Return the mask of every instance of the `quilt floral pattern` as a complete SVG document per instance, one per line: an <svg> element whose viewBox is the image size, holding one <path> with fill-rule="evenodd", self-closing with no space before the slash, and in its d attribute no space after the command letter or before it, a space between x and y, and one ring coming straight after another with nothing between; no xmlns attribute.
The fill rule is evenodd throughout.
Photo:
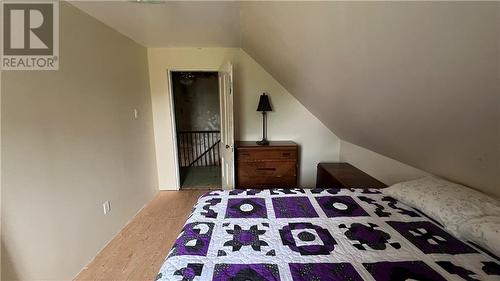
<svg viewBox="0 0 500 281"><path fill-rule="evenodd" d="M262 281L400 280L500 280L500 265L497 258L483 251L476 245L456 238L447 232L437 223L431 220L418 211L374 189L274 189L270 190L249 190L211 191L200 198L160 270L156 280L181 281L237 281L241 280Z"/></svg>

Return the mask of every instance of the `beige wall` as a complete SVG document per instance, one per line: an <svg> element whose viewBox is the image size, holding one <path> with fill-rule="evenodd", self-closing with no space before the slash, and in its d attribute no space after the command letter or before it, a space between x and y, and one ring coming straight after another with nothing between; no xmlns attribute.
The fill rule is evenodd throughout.
<svg viewBox="0 0 500 281"><path fill-rule="evenodd" d="M340 141L340 161L350 163L360 169L388 185L391 185L395 183L414 179L428 175L428 173L387 157L366 149L345 141Z"/></svg>
<svg viewBox="0 0 500 281"><path fill-rule="evenodd" d="M391 185L403 181L411 180L430 175L430 174L424 171L405 164L364 148L342 140L340 142L340 161L350 163L388 185ZM489 194L498 198L497 194L490 192ZM453 181L453 179L445 178L446 179ZM475 186L471 188L477 189Z"/></svg>
<svg viewBox="0 0 500 281"><path fill-rule="evenodd" d="M176 170L174 159L175 155L170 114L170 101L168 93L167 69L208 69L217 70L221 64L229 60L234 63L235 99L235 115L236 139L245 140L258 140L261 136L261 115L256 110L259 95L264 91L269 93L275 110L269 114L268 125L269 139L274 140L293 140L301 145L301 161L300 184L304 186L313 186L315 182L315 169L318 161L338 161L339 139L291 95L270 75L246 53L236 48L153 48L148 50L151 93L153 108L159 184L160 189L177 189Z"/></svg>
<svg viewBox="0 0 500 281"><path fill-rule="evenodd" d="M299 185L303 187L314 187L316 182L316 165L320 162L338 162L340 141L337 136L324 125L268 73L252 58L245 52L241 50L235 73L235 103L236 133L237 139L250 140L258 140L262 138L262 114L256 111L260 94L265 91L269 93L273 109L268 115L268 139L273 140L291 140L297 142L300 146L300 162Z"/></svg>
<svg viewBox="0 0 500 281"><path fill-rule="evenodd" d="M305 2L246 2L241 4L242 48L269 72L290 92L341 139L426 171L500 196L500 94L499 71L500 3L488 2L427 2L423 1L351 2Z"/></svg>
<svg viewBox="0 0 500 281"><path fill-rule="evenodd" d="M2 207L3 203L2 196L3 190L2 192L3 186L2 175L3 171L2 166L2 139L1 126L2 128L1 120L2 112L1 108L2 108L1 102L2 84L2 70L0 70L0 280L2 279L3 269L3 263L2 254L4 247L3 249L3 244L1 241L3 220Z"/></svg>
<svg viewBox="0 0 500 281"><path fill-rule="evenodd" d="M60 71L22 71L2 72L2 106L1 110L2 140L2 280L18 279L27 280L68 280L74 277L96 254L157 191L157 181L146 49L66 3L60 4ZM105 216L101 204L106 200L111 200L111 212ZM133 120L133 108L139 109L139 119Z"/></svg>

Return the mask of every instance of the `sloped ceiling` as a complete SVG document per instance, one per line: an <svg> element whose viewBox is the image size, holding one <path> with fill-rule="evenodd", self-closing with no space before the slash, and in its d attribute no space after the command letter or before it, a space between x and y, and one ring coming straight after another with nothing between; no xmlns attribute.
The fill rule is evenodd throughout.
<svg viewBox="0 0 500 281"><path fill-rule="evenodd" d="M472 2L193 2L187 1L158 4L139 4L127 2L73 2L76 6L147 47L241 47L264 67L304 105L342 139L429 172L494 193L500 185L500 3Z"/></svg>
<svg viewBox="0 0 500 281"><path fill-rule="evenodd" d="M240 47L239 3L230 1L222 2L203 2L187 1L181 2L169 1L157 4L147 3L136 3L132 1L118 1L72 1L71 4L146 47Z"/></svg>
<svg viewBox="0 0 500 281"><path fill-rule="evenodd" d="M401 2L323 2L263 3L246 2L241 5L242 48L261 64L311 111L342 139L427 171L492 192L500 188L500 139L499 10L499 3Z"/></svg>

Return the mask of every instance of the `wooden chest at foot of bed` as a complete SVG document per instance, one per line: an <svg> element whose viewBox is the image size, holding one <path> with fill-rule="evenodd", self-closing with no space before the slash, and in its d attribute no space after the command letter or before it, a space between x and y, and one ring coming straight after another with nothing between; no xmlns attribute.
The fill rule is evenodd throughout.
<svg viewBox="0 0 500 281"><path fill-rule="evenodd" d="M298 145L290 141L280 141L272 142L268 145L263 146L259 145L252 141L240 141L236 143L236 184L237 188L291 188L296 187L297 183L298 161Z"/></svg>

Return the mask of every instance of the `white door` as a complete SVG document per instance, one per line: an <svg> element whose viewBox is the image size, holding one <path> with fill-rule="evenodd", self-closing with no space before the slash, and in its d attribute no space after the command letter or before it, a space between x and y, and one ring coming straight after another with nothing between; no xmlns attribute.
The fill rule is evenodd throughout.
<svg viewBox="0 0 500 281"><path fill-rule="evenodd" d="M232 64L227 61L219 70L219 92L221 124L221 142L220 146L222 175L222 189L234 189L235 182L234 153L234 135L233 100L233 77Z"/></svg>

